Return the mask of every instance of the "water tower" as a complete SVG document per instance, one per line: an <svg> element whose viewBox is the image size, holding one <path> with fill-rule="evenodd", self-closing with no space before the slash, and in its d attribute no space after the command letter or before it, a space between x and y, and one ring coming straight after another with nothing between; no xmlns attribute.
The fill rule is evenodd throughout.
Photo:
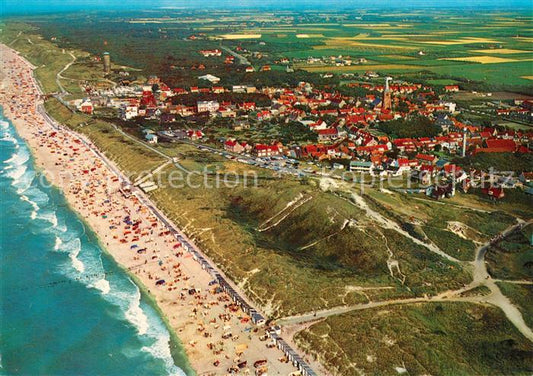
<svg viewBox="0 0 533 376"><path fill-rule="evenodd" d="M111 64L110 55L108 52L104 52L103 56L104 72L104 73L109 74L111 71Z"/></svg>

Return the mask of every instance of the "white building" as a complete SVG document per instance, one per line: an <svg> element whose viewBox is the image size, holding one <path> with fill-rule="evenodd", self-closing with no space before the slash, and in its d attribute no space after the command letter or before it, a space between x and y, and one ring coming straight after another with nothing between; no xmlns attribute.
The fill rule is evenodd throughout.
<svg viewBox="0 0 533 376"><path fill-rule="evenodd" d="M215 112L219 110L220 106L219 102L215 101L198 101L197 104L197 109L199 113L204 112Z"/></svg>
<svg viewBox="0 0 533 376"><path fill-rule="evenodd" d="M446 108L448 112L453 113L457 112L456 111L456 103L452 102L448 102L442 101L441 104L442 105Z"/></svg>
<svg viewBox="0 0 533 376"><path fill-rule="evenodd" d="M197 77L199 78L198 79L206 80L211 82L212 83L216 83L220 82L220 78L217 77L213 75L209 74L206 75Z"/></svg>
<svg viewBox="0 0 533 376"><path fill-rule="evenodd" d="M139 116L138 109L138 107L136 106L126 105L128 106L122 107L121 111L121 115L122 119L127 120L129 120L138 116Z"/></svg>

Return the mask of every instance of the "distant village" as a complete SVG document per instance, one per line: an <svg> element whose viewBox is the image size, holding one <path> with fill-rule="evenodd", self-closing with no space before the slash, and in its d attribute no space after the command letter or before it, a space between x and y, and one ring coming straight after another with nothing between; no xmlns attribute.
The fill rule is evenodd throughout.
<svg viewBox="0 0 533 376"><path fill-rule="evenodd" d="M170 87L153 75L142 84L118 85L112 88L86 87L87 98L70 101L69 105L86 114L92 114L100 108L114 109L123 122L142 119L158 121L159 129L144 128L143 134L147 143L169 142L184 140L199 143L206 142L203 127L182 128L173 126L180 120L195 119L200 116L213 121L217 119L232 131L224 137L210 142L210 146L233 159L243 156L255 159L239 158L249 164L264 165L260 159L287 159L293 163L306 162L310 164L331 161L330 169L363 172L377 176L398 176L409 174L423 185L437 176L468 180L461 166L450 163L450 159L442 156L463 156L485 153L528 153L532 151L533 131L504 130L459 121L457 104L448 99L450 94L460 92L459 85L447 85L439 94L430 86L414 83L396 82L390 77L381 78L376 73L367 72L366 77L373 81L348 83L347 87L363 90L367 95L357 97L344 95L334 90L318 89L308 82L301 82L295 87L259 87L247 85L224 86L219 84L220 79L210 74L197 77L206 84L202 87ZM264 143L253 143L246 139L239 138L240 131L273 121L280 123L297 122L316 135L316 143L283 143L276 138ZM428 119L436 130L434 137L394 138L377 129L380 124L415 117ZM506 179L484 187L487 194L495 199L503 198L503 189L523 185L528 193L533 193L532 173L524 172L513 180ZM533 114L533 100L515 100L513 104L502 106L493 101L491 112L497 116L515 114L531 122ZM451 190L433 189L426 192L437 198L452 195ZM268 98L268 104L241 99L258 94ZM206 57L223 55L221 49L198 52ZM192 104L179 99L194 96L198 99ZM104 56L104 69L109 71L109 54ZM235 57L229 54L225 59L232 64ZM308 167L304 172L317 173ZM201 100L203 94L210 99ZM269 70L268 65L260 70ZM479 176L487 172L478 171ZM376 83L377 77L382 83Z"/></svg>

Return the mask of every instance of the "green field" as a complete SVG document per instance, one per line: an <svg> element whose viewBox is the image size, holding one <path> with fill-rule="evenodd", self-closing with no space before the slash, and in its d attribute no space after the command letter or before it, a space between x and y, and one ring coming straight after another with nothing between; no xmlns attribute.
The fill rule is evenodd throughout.
<svg viewBox="0 0 533 376"><path fill-rule="evenodd" d="M278 16L274 13L259 24L250 12L237 11L230 15L222 11L212 11L209 15L189 10L143 12L94 14L89 17L73 14L67 18L52 16L37 16L23 19L39 29L46 39L57 37L56 44L62 47L83 49L100 56L106 49L117 63L141 69L144 74L158 74L171 84L180 83L190 85L197 83L197 73L188 68L201 62L212 73L222 78L222 83L257 82L258 77L291 80L291 74L283 74L285 66L275 63L282 58L295 58L294 67L315 72L362 73L373 70L382 73L404 74L408 77L416 77L438 85L449 82L489 89L510 89L515 91L530 92L533 69L533 57L531 20L526 13L489 10L467 13L451 10L416 11L410 12L392 11L385 15L375 12L352 10L341 15L316 12L283 12ZM225 66L222 58L204 58L197 52L202 49L216 48L222 45L235 49L238 45L249 51L241 53L257 68L265 64L273 65L273 72L266 74L259 72L246 75L240 70ZM309 65L305 60L309 57L342 56L350 56L354 61L364 57L368 63L339 67L328 65ZM221 39L228 34L234 35L236 39ZM191 35L199 36L196 40L188 40ZM474 59L468 63L460 59ZM254 38L245 37L254 33Z"/></svg>

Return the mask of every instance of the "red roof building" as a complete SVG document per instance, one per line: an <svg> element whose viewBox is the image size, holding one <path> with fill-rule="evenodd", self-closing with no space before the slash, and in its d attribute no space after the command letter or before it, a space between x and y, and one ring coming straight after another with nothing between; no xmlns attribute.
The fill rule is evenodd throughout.
<svg viewBox="0 0 533 376"><path fill-rule="evenodd" d="M483 148L476 148L474 153L500 153L509 152L511 153L517 151L517 145L515 141L510 139L487 139L485 142L487 147Z"/></svg>
<svg viewBox="0 0 533 376"><path fill-rule="evenodd" d="M253 153L259 157L268 157L281 155L280 154L279 146L275 145L256 144L253 149Z"/></svg>
<svg viewBox="0 0 533 376"><path fill-rule="evenodd" d="M422 163L420 164L431 165L435 164L438 159L437 157L433 155L423 154L420 153L415 156L415 158Z"/></svg>
<svg viewBox="0 0 533 376"><path fill-rule="evenodd" d="M444 87L446 92L458 92L459 90L459 86L457 85L447 85Z"/></svg>
<svg viewBox="0 0 533 376"><path fill-rule="evenodd" d="M489 196L492 200L496 200L501 199L505 196L503 188L499 187L490 186L488 187L482 188L482 193L483 193Z"/></svg>

